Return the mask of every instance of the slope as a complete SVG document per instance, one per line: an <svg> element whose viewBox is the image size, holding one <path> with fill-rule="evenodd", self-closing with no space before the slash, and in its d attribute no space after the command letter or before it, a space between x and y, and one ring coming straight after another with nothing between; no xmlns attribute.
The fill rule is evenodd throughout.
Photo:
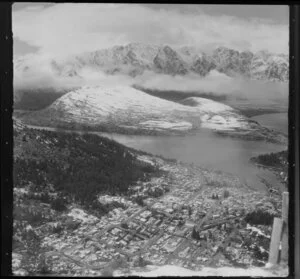
<svg viewBox="0 0 300 279"><path fill-rule="evenodd" d="M44 109L19 116L25 123L30 125L54 127L66 129L85 130L89 130L105 132L114 132L128 134L149 134L153 135L166 134L186 134L187 132L198 131L201 127L212 129L219 132L220 136L226 134L241 137L262 140L268 140L274 142L285 142L286 139L280 134L265 128L243 116L236 110L228 106L208 99L197 97L192 97L182 100L180 104L149 95L139 90L126 86L108 87L97 86L95 87L83 87L79 89L68 93L57 100L51 105Z"/></svg>
<svg viewBox="0 0 300 279"><path fill-rule="evenodd" d="M47 126L60 125L64 125L68 127L76 126L77 128L88 127L92 129L100 130L104 128L109 129L120 129L150 131L185 131L199 128L200 126L219 130L229 130L237 128L249 129L248 120L230 107L208 99L196 97L184 99L181 104L172 102L151 96L133 88L120 86L115 88L93 87L85 87L65 95L53 103L52 105L45 109L31 114L30 119L23 119L30 124L35 124Z"/></svg>
<svg viewBox="0 0 300 279"><path fill-rule="evenodd" d="M183 267L187 261L192 265L188 268L194 269L209 265L208 258L220 265L261 266L266 262L270 236L272 218L279 215L280 197L254 191L248 188L235 176L216 171L210 171L194 166L173 162L127 148L113 141L96 136L32 130L16 119L14 125L14 228L12 254L14 275L104 275L107 269L118 269L125 267L135 271L136 267L146 264L158 265L167 262L175 256L184 260L175 265ZM184 242L178 244L178 235L181 236L202 218L203 214L208 216L206 223L196 239L189 236L180 239ZM176 242L178 257L169 248ZM163 259L157 258L157 251L164 251ZM189 260L189 256L195 254L196 264ZM141 201L137 202L135 197L142 192ZM262 223L261 216L262 211L266 217ZM179 251L183 244L189 246ZM198 239L209 238L209 242ZM230 240L232 245L224 246ZM223 250L216 250L221 245ZM205 247L199 245L207 243Z"/></svg>

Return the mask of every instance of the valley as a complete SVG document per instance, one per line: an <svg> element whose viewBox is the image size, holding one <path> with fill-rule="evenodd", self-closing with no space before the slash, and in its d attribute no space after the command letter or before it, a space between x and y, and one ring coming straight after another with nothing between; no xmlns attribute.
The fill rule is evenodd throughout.
<svg viewBox="0 0 300 279"><path fill-rule="evenodd" d="M284 190L285 188L281 182L278 182L277 176L266 170L260 170L249 161L252 157L263 153L278 152L284 150L285 146L271 143L256 141L246 141L242 139L227 137L220 137L215 133L209 129L201 129L199 133L181 136L125 135L114 133L97 132L81 130L70 130L28 125L26 126L33 129L57 132L83 135L87 133L102 136L136 150L141 150L148 153L165 158L169 158L186 163L190 163L204 167L211 170L215 169L234 174L238 176L248 187L259 190L265 189L265 184L261 180L261 176L274 186L274 188ZM228 159L229 155L231 159L228 165Z"/></svg>
<svg viewBox="0 0 300 279"><path fill-rule="evenodd" d="M131 44L79 55L63 62L26 59L16 61L15 66L20 75L28 75L37 66L48 62L56 80L73 86L55 86L15 92L14 129L14 211L13 270L15 275L63 275L91 276L130 275L152 267L163 268L171 265L199 273L206 268L220 268L225 267L248 270L254 267L276 275L276 271L266 269L273 218L281 215L281 192L287 191L287 119L280 113L286 113L288 105L284 96L288 77L286 56L260 52L256 54L219 48L210 56L188 47L177 49L166 47ZM225 80L224 90L202 90L160 89L145 86L155 73L154 80L171 80L189 85L185 78L212 84ZM105 72L104 78L113 82L92 82L83 75L90 68L89 77ZM228 87L233 81L247 86L240 92L228 93ZM261 95L262 89L275 98ZM278 84L285 84L273 93ZM241 73L245 81L239 80ZM251 83L259 79L262 83ZM135 82L128 82L129 76ZM271 166L276 161L278 166Z"/></svg>
<svg viewBox="0 0 300 279"><path fill-rule="evenodd" d="M281 195L276 191L268 194L264 191L251 189L236 176L229 173L207 169L191 164L169 160L124 146L100 136L30 129L20 122L15 120L15 173L19 178L15 180L14 197L14 231L13 262L14 274L66 275L107 275L119 272L127 275L146 266L175 265L198 271L205 267L218 266L244 267L263 266L267 259L273 217L280 215ZM124 179L124 175L111 170L103 176L92 177L92 170L112 168L122 171L113 156L117 156L120 164L125 164L129 185ZM91 163L99 157L105 160L105 168ZM90 169L89 173L84 169L76 175L76 165L80 168L85 165ZM113 175L109 188L105 188L109 175ZM26 161L26 172L19 170ZM52 168L58 163L56 172ZM83 175L89 175L90 179L85 179ZM118 183L117 176L123 181Z"/></svg>
<svg viewBox="0 0 300 279"><path fill-rule="evenodd" d="M8 3L9 18L7 42L14 41L6 56L14 62L3 75L13 74L13 108L7 107L12 103L4 102L5 118L12 116L13 129L3 129L13 133L13 157L3 162L3 166L13 163L12 173L4 170L3 181L7 184L2 190L13 195L12 204L4 197L3 210L12 209L12 219L5 213L4 223L12 233L3 235L3 242L9 244L8 250L3 249L2 273L9 276L68 277L158 277L162 276L231 277L285 277L295 272L289 256L293 248L287 240L289 233L294 239L293 221L286 207L294 205L293 194L289 192L294 173L289 148L289 137L294 128L291 116L296 112L288 106L295 96L290 96L290 68L294 62L289 40L291 19L288 5L212 5L141 3ZM4 151L9 156L11 144L4 140Z"/></svg>
<svg viewBox="0 0 300 279"><path fill-rule="evenodd" d="M258 154L283 151L287 146L282 142L269 142L266 137L254 140L255 127L262 131L271 131L225 104L205 98L191 96L174 102L152 96L135 89L120 87L112 88L86 87L65 94L43 109L31 112L16 110L14 124L15 141L14 152L15 159L14 168L14 232L13 262L14 274L43 274L77 275L130 274L149 266L177 266L200 272L203 268L214 267L251 268L264 266L267 260L273 218L280 215L281 201L281 192L287 190L287 166L276 169L264 166ZM136 125L136 135L127 129L122 133L91 126L98 122L107 119L108 126ZM234 133L241 133L249 133L247 137L234 137ZM141 133L143 129L157 132L149 135ZM229 137L220 137L219 133L229 133ZM281 132L274 130L272 134Z"/></svg>

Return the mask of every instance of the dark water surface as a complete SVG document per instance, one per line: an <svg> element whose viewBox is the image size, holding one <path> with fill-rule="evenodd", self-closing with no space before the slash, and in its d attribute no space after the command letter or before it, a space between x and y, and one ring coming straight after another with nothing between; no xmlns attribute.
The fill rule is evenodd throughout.
<svg viewBox="0 0 300 279"><path fill-rule="evenodd" d="M258 122L263 126L267 127L271 129L277 130L286 134L288 134L288 113L273 113L269 114L265 114L252 117L252 119Z"/></svg>
<svg viewBox="0 0 300 279"><path fill-rule="evenodd" d="M127 146L154 154L163 156L167 158L174 158L183 162L192 163L210 169L219 170L237 175L241 180L252 188L260 190L265 189L258 176L265 178L268 182L272 184L277 188L282 187L274 174L268 171L258 168L249 162L250 158L263 153L276 152L286 150L285 146L257 141L248 141L217 136L213 131L205 129L201 129L199 133L195 135L191 135L180 137L134 136L114 134L104 134L104 135L121 143Z"/></svg>
<svg viewBox="0 0 300 279"><path fill-rule="evenodd" d="M281 184L273 173L257 167L250 163L249 159L260 154L286 150L286 146L258 141L249 141L227 137L221 137L215 134L212 130L206 129L201 129L198 134L183 136L146 136L126 135L92 132L100 135L105 136L129 147L148 152L157 155L161 155L167 158L174 158L182 162L193 163L202 167L231 173L238 176L241 180L252 188L259 190L266 190L265 186L261 182L259 177L263 177L276 188L283 189ZM262 115L251 118L262 124L271 127L271 126L284 132L287 128L287 117L280 113L275 114ZM56 130L52 128L39 127L45 129Z"/></svg>

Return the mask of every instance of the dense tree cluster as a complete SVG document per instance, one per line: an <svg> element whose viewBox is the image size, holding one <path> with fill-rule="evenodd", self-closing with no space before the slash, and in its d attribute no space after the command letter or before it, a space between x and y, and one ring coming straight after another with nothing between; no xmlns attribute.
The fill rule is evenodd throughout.
<svg viewBox="0 0 300 279"><path fill-rule="evenodd" d="M147 181L150 175L157 174L158 168L150 165L146 166L139 163L134 154L124 146L109 139L90 134L86 134L82 135L58 132L42 131L34 131L29 129L25 132L28 140L24 142L21 138L23 137L22 133L16 136L20 138L15 143L22 142L22 154L15 156L14 169L14 183L15 187L23 187L31 183L36 191L43 193L40 198L47 202L49 198L46 193L49 189L49 185L53 185L55 191L61 193L71 201L76 201L90 208L102 206L95 202L97 195L101 193L112 194L127 194L129 186L133 185L138 180ZM53 207L63 211L63 201L58 200L53 202Z"/></svg>
<svg viewBox="0 0 300 279"><path fill-rule="evenodd" d="M274 217L277 217L267 211L260 209L256 209L258 210L248 213L245 217L245 221L250 224L253 225L272 225Z"/></svg>
<svg viewBox="0 0 300 279"><path fill-rule="evenodd" d="M289 167L288 158L288 150L286 150L279 152L275 153L263 154L256 157L251 157L250 161L261 166L269 169L275 173L279 179L287 188L288 190L288 165ZM272 187L268 187L270 191L273 191Z"/></svg>
<svg viewBox="0 0 300 279"><path fill-rule="evenodd" d="M254 161L258 163L266 166L278 168L282 167L287 166L288 158L288 153L287 151L283 151L281 152L265 154L262 154L256 157L257 158L252 158L252 161Z"/></svg>

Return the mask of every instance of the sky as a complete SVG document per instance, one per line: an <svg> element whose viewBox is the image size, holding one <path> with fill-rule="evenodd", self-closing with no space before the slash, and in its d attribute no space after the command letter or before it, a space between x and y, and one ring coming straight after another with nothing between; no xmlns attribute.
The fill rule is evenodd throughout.
<svg viewBox="0 0 300 279"><path fill-rule="evenodd" d="M288 54L289 22L289 6L237 5L223 5L143 4L114 4L94 3L90 4L76 3L59 4L49 3L14 3L13 8L13 23L14 57L20 56L31 53L38 53L51 56L63 56L101 49L117 45L122 45L133 42L149 44L177 46L187 45L196 46L208 52L219 46L227 46L241 51L248 50L255 52L261 50L267 50L271 52Z"/></svg>

